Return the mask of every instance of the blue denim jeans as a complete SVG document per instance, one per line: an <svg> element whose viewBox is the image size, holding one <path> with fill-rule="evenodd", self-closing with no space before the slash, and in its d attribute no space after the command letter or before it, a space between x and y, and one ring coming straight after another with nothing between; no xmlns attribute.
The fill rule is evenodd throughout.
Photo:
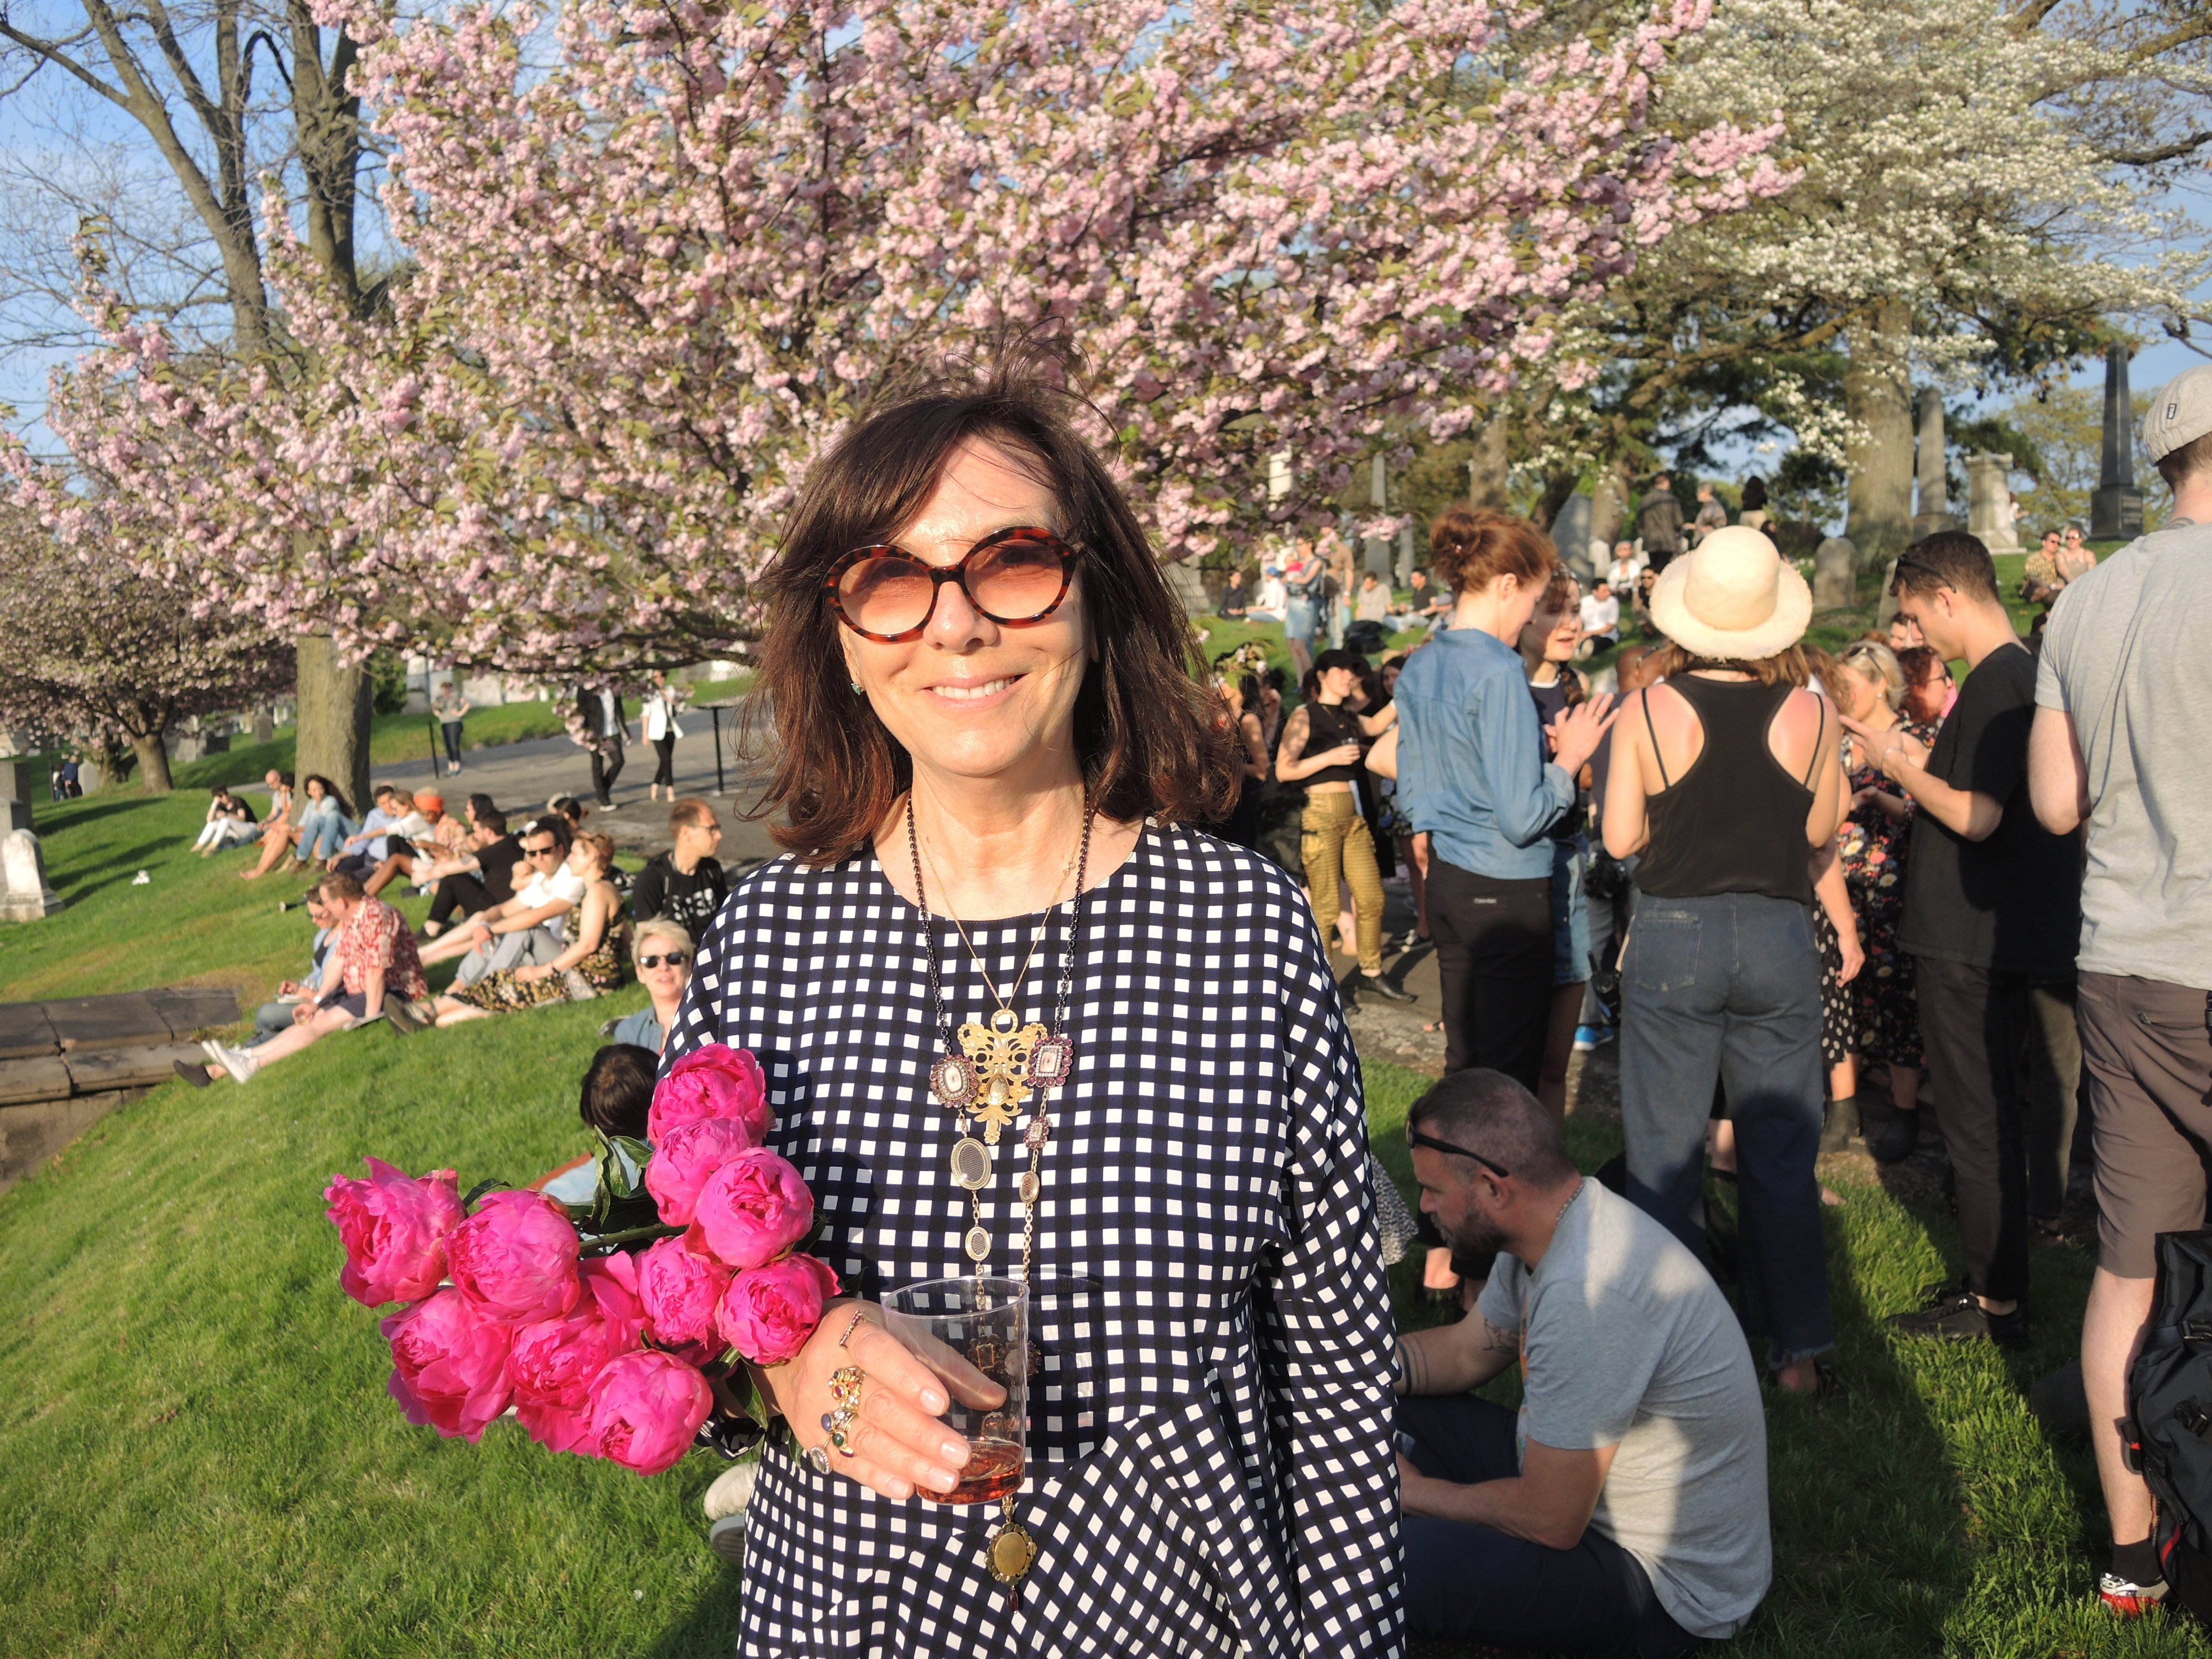
<svg viewBox="0 0 2212 1659"><path fill-rule="evenodd" d="M333 812L307 820L302 826L302 838L296 854L301 860L321 861L335 854L346 838L356 831L357 823L343 814Z"/></svg>
<svg viewBox="0 0 2212 1659"><path fill-rule="evenodd" d="M1833 1347L1815 1158L1822 1125L1820 969L1807 907L1789 900L1747 893L1670 899L1639 893L1622 962L1621 1089L1630 1196L1710 1266L1703 1224L1704 1137L1718 1080L1735 1126L1739 1200L1739 1313L1748 1337L1769 1340L1769 1364L1778 1368Z"/></svg>

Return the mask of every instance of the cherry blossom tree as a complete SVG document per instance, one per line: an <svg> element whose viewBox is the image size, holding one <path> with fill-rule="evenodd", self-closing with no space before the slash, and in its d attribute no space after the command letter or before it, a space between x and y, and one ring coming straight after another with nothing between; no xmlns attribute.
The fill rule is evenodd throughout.
<svg viewBox="0 0 2212 1659"><path fill-rule="evenodd" d="M207 606L328 628L349 651L398 644L527 672L710 654L749 627L748 592L806 467L865 402L920 363L988 356L1012 333L1063 341L1108 447L1170 559L1323 517L1352 466L1408 415L1442 437L1532 365L1568 386L1590 372L1563 352L1558 325L1672 234L1783 188L1760 122L1656 123L1652 77L1708 21L1706 0L1674 0L1596 40L1522 35L1537 19L1468 0L1318 0L1273 8L1218 0L1043 0L1016 9L960 0L865 0L834 9L787 1L595 0L538 19L470 8L405 23L366 0L325 0L319 21L362 43L355 82L392 151L386 212L410 262L374 315L331 283L279 212L266 230L269 274L294 350L245 362L185 356L152 319L107 305L107 349L57 387L48 421L102 489L89 499L33 477L27 492L59 531L195 582ZM1287 450L1297 462L1286 495L1267 489L1266 457Z"/></svg>
<svg viewBox="0 0 2212 1659"><path fill-rule="evenodd" d="M163 733L185 717L240 708L292 689L295 674L293 645L248 617L220 611L197 616L191 590L132 570L120 561L82 556L65 547L21 508L0 508L0 635L9 642L0 656L0 723L100 739L125 738L137 757L143 789L149 793L167 793L171 780Z"/></svg>

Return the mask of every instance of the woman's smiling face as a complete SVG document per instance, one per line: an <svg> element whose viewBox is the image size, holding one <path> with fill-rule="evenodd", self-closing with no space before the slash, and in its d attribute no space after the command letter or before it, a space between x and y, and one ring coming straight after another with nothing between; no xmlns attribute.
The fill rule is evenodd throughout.
<svg viewBox="0 0 2212 1659"><path fill-rule="evenodd" d="M1000 624L979 613L957 582L939 584L933 609L918 639L885 643L841 629L848 669L892 736L905 747L919 770L946 778L990 779L1024 770L1054 750L1073 753L1073 711L1090 654L1084 588L1079 568L1059 607L1036 623ZM934 567L955 566L976 543L1000 530L1034 525L1060 532L1064 516L1038 465L1020 453L988 439L970 438L956 448L934 490L913 520L888 539Z"/></svg>

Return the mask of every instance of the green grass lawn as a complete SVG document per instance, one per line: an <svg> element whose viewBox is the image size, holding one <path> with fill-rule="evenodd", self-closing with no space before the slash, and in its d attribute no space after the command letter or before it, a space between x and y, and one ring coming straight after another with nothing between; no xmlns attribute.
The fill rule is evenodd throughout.
<svg viewBox="0 0 2212 1659"><path fill-rule="evenodd" d="M582 1150L574 1092L601 1019L641 1003L635 989L601 1005L544 1011L404 1039L383 1026L329 1042L243 1088L166 1086L109 1116L60 1158L0 1198L0 1656L518 1655L726 1656L735 1642L738 1579L705 1549L698 1498L720 1466L696 1455L655 1481L540 1449L504 1423L471 1449L406 1426L383 1393L387 1370L374 1316L339 1293L337 1243L321 1217L321 1187L372 1152L404 1165L526 1179ZM1893 1343L1877 1322L1957 1266L1956 1230L1932 1209L1854 1184L1828 1219L1845 1398L1822 1405L1769 1401L1778 1583L1762 1613L1727 1651L1748 1655L2212 1655L2212 1645L2178 1620L2114 1627L2089 1601L2100 1514L2086 1449L2050 1441L2024 1407L2027 1383L2069 1357L2091 1263L2076 1249L2038 1249L2034 1349L2019 1357ZM307 925L273 911L279 889L235 882L236 854L203 862L189 854L192 803L110 798L40 812L50 860L71 908L42 923L0 929L0 995L75 994L210 978L257 994L298 964ZM1366 1066L1370 1121L1385 1167L1407 1184L1402 1114L1426 1079L1376 1063ZM1616 1127L1579 1120L1570 1124L1577 1158L1592 1169L1619 1147ZM1425 1322L1410 1262L1393 1273L1401 1321Z"/></svg>

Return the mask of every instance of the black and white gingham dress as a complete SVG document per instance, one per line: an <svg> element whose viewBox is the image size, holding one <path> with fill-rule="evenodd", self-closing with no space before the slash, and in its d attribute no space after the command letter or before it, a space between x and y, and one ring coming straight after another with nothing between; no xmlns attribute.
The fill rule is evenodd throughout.
<svg viewBox="0 0 2212 1659"><path fill-rule="evenodd" d="M998 1506L895 1503L770 1449L750 1512L742 1653L747 1656L1191 1656L1395 1655L1402 1650L1396 1481L1389 1375L1393 1335L1377 1241L1358 1074L1335 988L1301 892L1277 866L1242 848L1184 829L1147 827L1129 861L1087 896L1070 1022L1077 1056L1071 1080L1054 1093L1031 1285L1042 1366L1030 1391L1030 1469L1016 1508L1041 1548L1013 1612L984 1560ZM824 1225L817 1249L859 1297L974 1271L961 1250L969 1205L948 1174L954 1119L926 1091L926 1069L942 1047L931 1009L920 912L891 888L872 854L818 870L780 859L738 884L706 938L665 1059L717 1039L757 1054L779 1119L769 1140L811 1182ZM1002 1139L982 1211L998 1273L1018 1267L1022 1121ZM994 1006L958 935L936 920L948 1014L956 1026ZM1033 916L969 929L1003 990L1036 935ZM1045 951L1016 1001L1023 1019L1048 1020L1060 963Z"/></svg>

